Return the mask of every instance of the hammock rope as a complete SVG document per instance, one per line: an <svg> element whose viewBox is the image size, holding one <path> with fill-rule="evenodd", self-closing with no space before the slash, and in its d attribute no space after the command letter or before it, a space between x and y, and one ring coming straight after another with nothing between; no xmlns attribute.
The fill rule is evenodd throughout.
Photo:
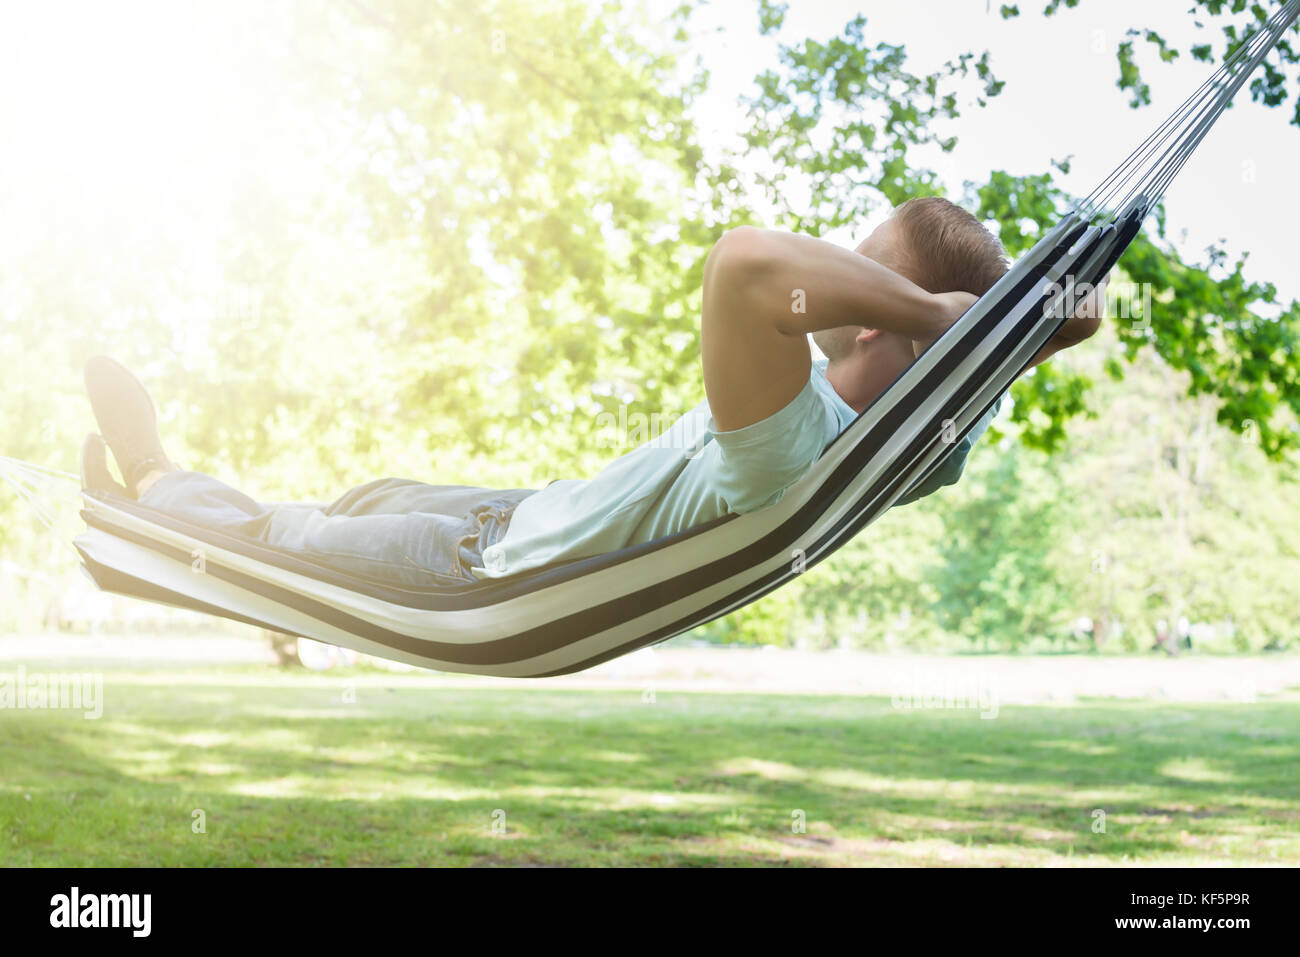
<svg viewBox="0 0 1300 957"><path fill-rule="evenodd" d="M49 506L47 499L52 498L51 489L60 483L65 489L71 484L80 489L80 478L76 474L0 455L0 476L28 505L45 528L53 533L57 519L57 508ZM69 500L77 493L70 490Z"/></svg>
<svg viewBox="0 0 1300 957"><path fill-rule="evenodd" d="M1076 211L1083 219L1111 210L1122 209L1139 196L1144 197L1149 208L1155 206L1177 174L1246 81L1300 15L1300 0L1288 0L1238 46L1198 89L1191 94L1153 133L1086 197L1077 204Z"/></svg>

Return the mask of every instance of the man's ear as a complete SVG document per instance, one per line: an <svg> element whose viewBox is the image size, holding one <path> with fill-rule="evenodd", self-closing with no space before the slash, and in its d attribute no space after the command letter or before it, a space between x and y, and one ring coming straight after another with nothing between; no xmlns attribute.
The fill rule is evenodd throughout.
<svg viewBox="0 0 1300 957"><path fill-rule="evenodd" d="M862 344L869 342L878 337L882 334L881 330L864 327L855 339L855 343Z"/></svg>

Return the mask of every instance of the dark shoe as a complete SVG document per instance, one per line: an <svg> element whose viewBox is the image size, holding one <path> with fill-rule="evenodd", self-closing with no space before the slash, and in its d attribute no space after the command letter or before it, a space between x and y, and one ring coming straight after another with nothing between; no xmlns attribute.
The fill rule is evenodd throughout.
<svg viewBox="0 0 1300 957"><path fill-rule="evenodd" d="M105 356L95 356L87 362L84 372L85 384L100 432L113 454L128 490L133 495L139 481L152 470L171 471L176 468L163 451L158 433L155 407L146 389L124 366Z"/></svg>
<svg viewBox="0 0 1300 957"><path fill-rule="evenodd" d="M109 470L107 460L107 445L101 436L96 433L91 433L86 438L81 449L80 458L80 470L82 486L85 490L107 492L126 497L130 497L126 489L115 480Z"/></svg>

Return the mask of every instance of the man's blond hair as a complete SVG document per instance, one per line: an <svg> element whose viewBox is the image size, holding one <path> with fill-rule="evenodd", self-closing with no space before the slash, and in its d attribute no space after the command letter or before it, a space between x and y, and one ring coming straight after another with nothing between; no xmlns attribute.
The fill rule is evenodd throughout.
<svg viewBox="0 0 1300 957"><path fill-rule="evenodd" d="M963 291L978 296L986 292L1009 269L1005 251L998 239L969 212L941 197L922 197L905 201L895 209L891 218L897 221L905 248L900 251L902 271L914 282L932 293Z"/></svg>

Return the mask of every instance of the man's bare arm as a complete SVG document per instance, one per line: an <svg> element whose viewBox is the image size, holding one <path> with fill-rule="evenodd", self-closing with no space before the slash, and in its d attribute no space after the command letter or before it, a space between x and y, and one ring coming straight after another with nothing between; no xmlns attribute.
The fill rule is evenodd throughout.
<svg viewBox="0 0 1300 957"><path fill-rule="evenodd" d="M932 341L974 301L967 293L932 294L879 263L856 252L808 236L746 227L726 233L712 250L706 263L703 288L702 347L705 384L714 421L720 430L735 430L757 422L785 407L809 381L811 357L806 335L821 330L861 324L922 341Z"/></svg>

